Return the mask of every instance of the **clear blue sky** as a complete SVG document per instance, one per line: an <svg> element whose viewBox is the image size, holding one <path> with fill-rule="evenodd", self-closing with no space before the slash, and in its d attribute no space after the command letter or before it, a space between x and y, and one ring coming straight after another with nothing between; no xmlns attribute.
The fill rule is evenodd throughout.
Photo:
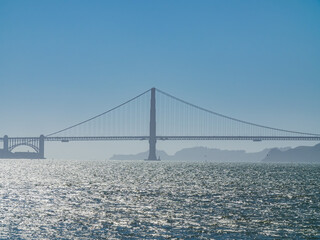
<svg viewBox="0 0 320 240"><path fill-rule="evenodd" d="M230 0L210 1L30 1L0 0L0 85L1 101L0 135L17 136L47 134L104 111L154 86L193 103L233 117L270 126L308 132L320 132L320 1L314 0L234 1Z"/></svg>

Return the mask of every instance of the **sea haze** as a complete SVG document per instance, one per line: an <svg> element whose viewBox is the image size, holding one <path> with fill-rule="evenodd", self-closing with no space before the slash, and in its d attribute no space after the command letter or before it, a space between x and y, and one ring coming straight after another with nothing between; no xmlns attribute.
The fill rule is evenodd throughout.
<svg viewBox="0 0 320 240"><path fill-rule="evenodd" d="M0 239L74 239L78 238L137 239L166 239L170 238L189 239L232 239L236 238L247 239L266 239L285 238L289 239L320 238L320 165L309 164L223 163L118 161L21 160L0 160L0 202L1 208Z"/></svg>
<svg viewBox="0 0 320 240"><path fill-rule="evenodd" d="M243 150L222 150L213 148L201 147L194 147L192 148L186 148L181 150L177 152L173 155L169 155L164 151L158 150L156 155L163 160L186 161L203 161L226 162L258 162L262 160L268 153L270 149L266 149L262 151L254 153L249 153ZM114 160L136 160L147 159L148 155L148 151L141 153L128 155L120 154L116 154L109 159Z"/></svg>

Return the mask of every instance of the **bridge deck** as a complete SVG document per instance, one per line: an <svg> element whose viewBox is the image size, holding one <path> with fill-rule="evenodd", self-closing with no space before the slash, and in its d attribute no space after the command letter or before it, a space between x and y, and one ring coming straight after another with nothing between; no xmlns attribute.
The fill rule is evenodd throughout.
<svg viewBox="0 0 320 240"><path fill-rule="evenodd" d="M253 141L320 141L320 136L156 136L156 140L193 140L197 141L210 140L228 140L232 141L236 140ZM149 136L83 136L81 137L45 137L44 140L47 141L58 141L62 142L77 141L111 141L134 140L149 140ZM10 140L31 141L37 141L40 137L9 137ZM0 141L3 141L3 138L0 138Z"/></svg>

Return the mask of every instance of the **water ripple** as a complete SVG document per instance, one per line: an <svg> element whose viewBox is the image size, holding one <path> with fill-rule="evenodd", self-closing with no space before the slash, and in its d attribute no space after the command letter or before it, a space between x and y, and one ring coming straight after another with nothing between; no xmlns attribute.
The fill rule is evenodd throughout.
<svg viewBox="0 0 320 240"><path fill-rule="evenodd" d="M7 239L75 239L99 238L118 239L180 239L232 239L236 238L255 239L264 239L287 238L293 239L310 238L320 238L320 165L260 164L242 164L159 162L83 161L41 160L0 160L0 183L0 239Z"/></svg>

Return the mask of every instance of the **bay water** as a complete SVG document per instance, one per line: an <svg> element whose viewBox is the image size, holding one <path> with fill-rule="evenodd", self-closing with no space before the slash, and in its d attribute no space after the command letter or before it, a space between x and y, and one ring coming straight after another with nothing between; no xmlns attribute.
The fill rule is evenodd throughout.
<svg viewBox="0 0 320 240"><path fill-rule="evenodd" d="M2 160L0 162L0 239L281 239L320 239L320 165L306 164L227 163L191 162L102 161L58 160Z"/></svg>

